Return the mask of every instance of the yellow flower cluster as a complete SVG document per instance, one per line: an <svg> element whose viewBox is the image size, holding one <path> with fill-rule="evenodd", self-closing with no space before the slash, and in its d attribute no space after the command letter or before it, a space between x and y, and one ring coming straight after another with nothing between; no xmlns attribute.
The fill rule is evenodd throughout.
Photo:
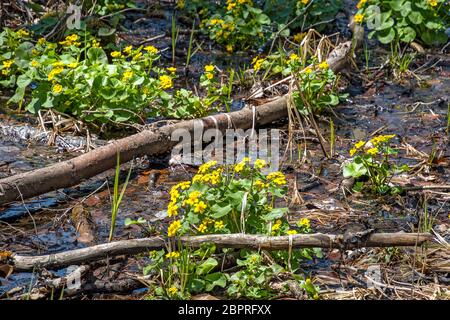
<svg viewBox="0 0 450 320"><path fill-rule="evenodd" d="M172 87L173 85L172 79L171 77L166 75L163 75L159 77L160 85L161 88L164 89L168 89Z"/></svg>
<svg viewBox="0 0 450 320"><path fill-rule="evenodd" d="M179 220L175 220L169 225L168 230L168 237L172 237L175 236L178 231L181 227L181 221Z"/></svg>
<svg viewBox="0 0 450 320"><path fill-rule="evenodd" d="M206 65L205 68L205 75L209 80L213 79L214 75L214 69L215 69L214 65Z"/></svg>
<svg viewBox="0 0 450 320"><path fill-rule="evenodd" d="M262 59L261 59L257 57L255 57L252 62L253 68L256 71L260 70L262 66L262 63L266 60Z"/></svg>
<svg viewBox="0 0 450 320"><path fill-rule="evenodd" d="M396 136L394 135L380 135L371 139L370 142L375 146L379 145L379 144L388 142L390 140Z"/></svg>
<svg viewBox="0 0 450 320"><path fill-rule="evenodd" d="M77 34L74 34L67 36L64 41L60 41L59 44L66 46L72 46L72 45L76 46L80 46L82 44L79 42L77 42L78 38L78 36Z"/></svg>
<svg viewBox="0 0 450 320"><path fill-rule="evenodd" d="M92 42L92 47L96 48L100 47L100 43L95 39L93 39Z"/></svg>
<svg viewBox="0 0 450 320"><path fill-rule="evenodd" d="M252 1L250 0L227 0L227 10L230 11L234 9L238 5L242 5L248 3L246 4L252 5Z"/></svg>
<svg viewBox="0 0 450 320"><path fill-rule="evenodd" d="M62 87L61 85L56 83L56 85L55 83L52 89L53 92L58 94L59 93L62 91Z"/></svg>
<svg viewBox="0 0 450 320"><path fill-rule="evenodd" d="M310 220L306 218L302 218L298 223L299 226L307 229L310 229L311 225L310 224Z"/></svg>
<svg viewBox="0 0 450 320"><path fill-rule="evenodd" d="M284 185L287 183L286 178L284 174L278 171L274 172L273 172L267 175L267 178L275 183L275 184L280 185Z"/></svg>
<svg viewBox="0 0 450 320"><path fill-rule="evenodd" d="M367 3L367 0L360 0L356 6L359 10L360 9Z"/></svg>
<svg viewBox="0 0 450 320"><path fill-rule="evenodd" d="M18 36L21 37L29 36L29 32L28 31L24 29L20 29L17 33Z"/></svg>
<svg viewBox="0 0 450 320"><path fill-rule="evenodd" d="M257 169L261 169L267 165L267 162L265 160L261 159L256 159L254 165L255 168Z"/></svg>
<svg viewBox="0 0 450 320"><path fill-rule="evenodd" d="M220 221L216 221L214 224L214 227L216 230L220 230L224 228L225 226L222 220L218 220Z"/></svg>
<svg viewBox="0 0 450 320"><path fill-rule="evenodd" d="M205 218L197 228L199 232L204 233L205 233L208 227L208 225L213 224L215 224L214 220L213 220L209 218Z"/></svg>
<svg viewBox="0 0 450 320"><path fill-rule="evenodd" d="M123 54L121 52L117 51L113 51L112 53L111 51L111 57L116 58L123 58Z"/></svg>
<svg viewBox="0 0 450 320"><path fill-rule="evenodd" d="M174 296L178 291L177 287L173 286L171 286L168 290L168 294L172 296Z"/></svg>
<svg viewBox="0 0 450 320"><path fill-rule="evenodd" d="M328 69L329 66L327 62L325 61L321 63L320 62L319 67L320 69L324 70Z"/></svg>
<svg viewBox="0 0 450 320"><path fill-rule="evenodd" d="M180 189L185 190L190 187L190 183L189 181L185 181L178 184L172 187L170 193L170 197L171 197L167 212L169 217L175 216L178 215L178 211L179 207L177 204L177 201L180 195L179 190L177 189L182 188Z"/></svg>
<svg viewBox="0 0 450 320"><path fill-rule="evenodd" d="M126 47L125 48L123 51L125 53L129 55L132 53L132 47L133 49L132 45L130 45Z"/></svg>
<svg viewBox="0 0 450 320"><path fill-rule="evenodd" d="M198 173L201 174L207 173L211 167L216 165L218 161L212 160L204 164L199 167Z"/></svg>
<svg viewBox="0 0 450 320"><path fill-rule="evenodd" d="M45 45L46 41L46 39L42 37L43 38L39 38L37 42L37 44L41 46Z"/></svg>
<svg viewBox="0 0 450 320"><path fill-rule="evenodd" d="M352 156L360 149L365 145L365 142L364 141L361 141L357 142L354 146L350 151L349 153L351 157Z"/></svg>
<svg viewBox="0 0 450 320"><path fill-rule="evenodd" d="M291 63L300 61L300 57L297 54L293 53L289 56L288 63Z"/></svg>
<svg viewBox="0 0 450 320"><path fill-rule="evenodd" d="M364 14L356 14L354 17L355 24L356 23L362 23L362 22L364 18Z"/></svg>
<svg viewBox="0 0 450 320"><path fill-rule="evenodd" d="M129 70L124 72L122 77L122 81L126 81L130 79L133 75L133 72Z"/></svg>
<svg viewBox="0 0 450 320"><path fill-rule="evenodd" d="M210 173L200 174L195 175L193 178L193 182L211 183L211 184L215 185L219 183L220 182L220 178L223 170L222 168L218 168Z"/></svg>
<svg viewBox="0 0 450 320"><path fill-rule="evenodd" d="M201 201L198 199L201 197L202 193L198 191L193 191L188 195L188 199L184 200L182 204L184 206L188 205L193 206Z"/></svg>
<svg viewBox="0 0 450 320"><path fill-rule="evenodd" d="M436 7L438 5L438 1L434 0L428 0L428 4L432 7Z"/></svg>
<svg viewBox="0 0 450 320"><path fill-rule="evenodd" d="M10 70L11 65L12 67L13 61L14 60L6 60L2 62L3 66L2 73L4 75L8 75Z"/></svg>
<svg viewBox="0 0 450 320"><path fill-rule="evenodd" d="M282 221L280 220L276 220L275 224L272 225L271 232L272 230L271 234L274 235L276 234L276 230L277 232L281 227Z"/></svg>
<svg viewBox="0 0 450 320"><path fill-rule="evenodd" d="M148 53L153 55L158 53L158 49L155 47L151 45L144 47L144 50L148 52Z"/></svg>
<svg viewBox="0 0 450 320"><path fill-rule="evenodd" d="M261 180L256 180L254 184L257 189L260 190L268 187L270 185L266 183L265 183Z"/></svg>
<svg viewBox="0 0 450 320"><path fill-rule="evenodd" d="M176 258L180 257L180 252L174 251L172 251L166 254L166 258Z"/></svg>
<svg viewBox="0 0 450 320"><path fill-rule="evenodd" d="M313 70L309 67L307 67L304 69L304 73L306 74L310 74L312 71Z"/></svg>
<svg viewBox="0 0 450 320"><path fill-rule="evenodd" d="M52 69L48 75L48 80L51 81L53 80L55 76L63 72L64 70L65 69L61 66L55 63L53 66L57 65L56 67Z"/></svg>

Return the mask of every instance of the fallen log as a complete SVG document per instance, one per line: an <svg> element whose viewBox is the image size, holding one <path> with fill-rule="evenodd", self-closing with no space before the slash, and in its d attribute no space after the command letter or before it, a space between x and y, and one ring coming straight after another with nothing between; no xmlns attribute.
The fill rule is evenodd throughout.
<svg viewBox="0 0 450 320"><path fill-rule="evenodd" d="M200 122L203 131L210 129L217 129L224 133L226 129L247 129L267 124L287 116L287 96L278 99L252 109L245 109L229 113L223 113L199 119L179 122L175 124L164 126L154 131L146 130L134 135L118 140L77 157L42 168L5 178L0 180L0 205L15 201L20 201L52 191L76 185L88 178L92 177L109 169L115 167L118 152L122 163L144 156L160 154L170 151L179 141L171 141L172 133L176 130L187 130L192 134ZM351 54L351 40L337 46L330 54L327 60L329 67L335 72L342 70L346 65Z"/></svg>
<svg viewBox="0 0 450 320"><path fill-rule="evenodd" d="M286 236L270 236L239 234L228 234L181 237L180 241L185 246L196 248L206 243L213 243L219 248L243 248L267 250L285 250L291 248L330 248L349 249L363 247L382 247L415 246L433 240L433 235L426 233L375 233L360 239L356 242L345 243L343 235L331 235L318 233L314 234L301 234ZM71 265L77 265L114 256L126 254L136 254L167 247L166 239L160 237L147 238L117 241L59 253L37 256L26 256L15 254L9 254L7 260L15 270L21 271L32 270L36 268L56 268Z"/></svg>

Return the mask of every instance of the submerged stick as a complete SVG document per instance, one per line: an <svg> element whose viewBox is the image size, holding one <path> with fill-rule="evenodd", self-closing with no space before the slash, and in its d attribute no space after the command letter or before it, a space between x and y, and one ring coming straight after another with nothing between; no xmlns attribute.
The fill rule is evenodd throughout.
<svg viewBox="0 0 450 320"><path fill-rule="evenodd" d="M180 238L182 245L196 248L206 243L213 243L219 248L246 248L260 250L285 250L291 248L341 248L349 249L363 247L378 247L411 246L421 245L425 242L433 240L433 235L426 233L374 233L360 239L356 242L345 243L343 235L333 235L317 233L315 234L299 234L287 236L270 236L239 234L227 234L184 237ZM9 254L7 260L17 270L32 270L36 268L54 268L83 263L118 255L143 253L148 251L165 248L167 242L161 237L151 237L139 239L117 241L59 253L37 256L26 256L14 254Z"/></svg>
<svg viewBox="0 0 450 320"><path fill-rule="evenodd" d="M184 121L171 125L165 126L154 131L146 130L134 135L121 139L69 160L61 162L39 169L0 179L0 206L13 201L18 201L47 193L48 192L76 185L87 179L103 172L115 166L118 152L123 163L147 155L156 155L170 151L179 141L171 141L172 133L178 130L185 130L192 134L195 128L201 127L203 131L210 129L218 129L223 133L227 129L247 129L267 124L287 116L287 96L278 99L255 108L256 116L250 108L228 113L224 113L194 120ZM345 66L351 53L351 42L346 42L337 46L330 54L327 60L329 67L335 72L342 70Z"/></svg>

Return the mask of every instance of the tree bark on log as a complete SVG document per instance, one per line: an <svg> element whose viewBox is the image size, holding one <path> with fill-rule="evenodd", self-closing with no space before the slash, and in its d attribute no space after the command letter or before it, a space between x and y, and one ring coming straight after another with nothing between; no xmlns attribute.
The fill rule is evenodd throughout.
<svg viewBox="0 0 450 320"><path fill-rule="evenodd" d="M421 245L425 242L433 240L433 235L426 233L374 233L360 239L356 242L345 243L343 235L330 235L318 233L314 234L301 234L286 236L270 236L238 234L206 235L202 236L180 237L182 245L196 248L206 243L213 243L219 248L243 248L267 250L283 250L291 248L329 248L352 249L362 247L378 247L411 246ZM21 271L32 270L36 268L56 268L71 265L76 265L119 255L141 253L166 247L166 240L160 236L147 238L117 241L54 254L35 256L26 256L14 254L9 256L7 263L11 263L15 270Z"/></svg>
<svg viewBox="0 0 450 320"><path fill-rule="evenodd" d="M278 99L255 108L255 116L252 109L245 109L229 113L224 113L194 120L184 121L171 125L164 126L155 131L145 130L137 134L118 140L80 156L39 169L8 177L0 180L0 205L15 201L19 201L60 189L76 185L88 178L92 177L109 169L115 167L118 152L122 163L147 155L161 154L169 151L179 141L171 141L171 134L179 128L193 133L196 123L202 124L203 130L212 129L219 129L222 133L227 129L247 129L267 124L287 116L287 96ZM347 63L351 52L351 40L337 46L330 54L327 60L329 67L335 72L342 70Z"/></svg>

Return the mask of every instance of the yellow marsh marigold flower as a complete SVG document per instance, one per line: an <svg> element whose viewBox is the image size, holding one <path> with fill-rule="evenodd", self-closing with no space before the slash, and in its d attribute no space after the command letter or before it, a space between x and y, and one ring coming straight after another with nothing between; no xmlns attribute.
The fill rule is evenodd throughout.
<svg viewBox="0 0 450 320"><path fill-rule="evenodd" d="M366 4L367 0L360 0L357 5L356 7L359 9L360 9Z"/></svg>
<svg viewBox="0 0 450 320"><path fill-rule="evenodd" d="M37 42L38 45L42 46L46 43L46 39L42 37L43 38L39 38Z"/></svg>
<svg viewBox="0 0 450 320"><path fill-rule="evenodd" d="M370 142L375 146L376 146L381 143L385 143L389 141L390 140L396 136L394 135L380 135L371 139Z"/></svg>
<svg viewBox="0 0 450 320"><path fill-rule="evenodd" d="M265 184L262 180L256 180L254 184L256 188L260 190L264 188L267 188L269 186L266 182Z"/></svg>
<svg viewBox="0 0 450 320"><path fill-rule="evenodd" d="M48 80L51 81L53 80L55 76L63 72L64 70L64 68L62 67L57 67L53 69L52 69L48 75Z"/></svg>
<svg viewBox="0 0 450 320"><path fill-rule="evenodd" d="M364 18L364 14L356 14L354 17L355 24L356 23L360 23L362 22Z"/></svg>
<svg viewBox="0 0 450 320"><path fill-rule="evenodd" d="M166 75L163 75L159 77L160 85L162 89L168 89L172 87L173 85L172 78Z"/></svg>
<svg viewBox="0 0 450 320"><path fill-rule="evenodd" d="M288 230L287 233L288 235L292 235L297 234L297 231L295 230Z"/></svg>
<svg viewBox="0 0 450 320"><path fill-rule="evenodd" d="M168 71L172 73L174 73L178 70L174 67L170 67L166 69L168 70Z"/></svg>
<svg viewBox="0 0 450 320"><path fill-rule="evenodd" d="M69 63L67 66L67 67L72 68L72 69L77 67L78 65L78 63L76 62L72 62L74 63Z"/></svg>
<svg viewBox="0 0 450 320"><path fill-rule="evenodd" d="M319 68L323 70L328 69L328 67L329 67L327 62L325 61L319 64Z"/></svg>
<svg viewBox="0 0 450 320"><path fill-rule="evenodd" d="M200 201L194 205L194 212L197 213L203 213L205 210L207 206L206 205L203 201Z"/></svg>
<svg viewBox="0 0 450 320"><path fill-rule="evenodd" d="M260 70L262 66L262 64L264 61L264 59L260 59L257 57L255 57L252 62L253 66L253 69L256 71Z"/></svg>
<svg viewBox="0 0 450 320"><path fill-rule="evenodd" d="M136 53L133 57L133 61L137 61L138 60L142 57L143 53L141 52Z"/></svg>
<svg viewBox="0 0 450 320"><path fill-rule="evenodd" d="M167 213L169 218L170 217L178 215L178 211L179 207L175 204L174 203L170 203L168 206Z"/></svg>
<svg viewBox="0 0 450 320"><path fill-rule="evenodd" d="M367 150L367 154L372 155L372 156L378 154L379 151L378 148L374 147L376 148L372 148Z"/></svg>
<svg viewBox="0 0 450 320"><path fill-rule="evenodd" d="M32 67L38 67L39 66L39 62L35 60L32 60L30 64L31 64Z"/></svg>
<svg viewBox="0 0 450 320"><path fill-rule="evenodd" d="M311 227L310 224L310 220L306 218L302 218L298 223L299 226L302 227L309 229Z"/></svg>
<svg viewBox="0 0 450 320"><path fill-rule="evenodd" d="M267 162L265 160L261 159L257 159L254 164L254 167L258 169L261 169L267 165Z"/></svg>
<svg viewBox="0 0 450 320"><path fill-rule="evenodd" d="M233 51L233 46L231 44L227 44L226 46L226 50L228 53L232 53Z"/></svg>
<svg viewBox="0 0 450 320"><path fill-rule="evenodd" d="M166 254L166 258L176 258L180 257L180 252L175 251L171 251L173 252L170 252Z"/></svg>
<svg viewBox="0 0 450 320"><path fill-rule="evenodd" d="M207 73L205 74L206 78L210 80L214 78L214 74L210 73Z"/></svg>
<svg viewBox="0 0 450 320"><path fill-rule="evenodd" d="M207 224L203 222L199 225L198 230L199 232L204 233L207 229Z"/></svg>
<svg viewBox="0 0 450 320"><path fill-rule="evenodd" d="M119 58L123 57L122 53L118 51L114 51L110 53L111 57L115 58Z"/></svg>
<svg viewBox="0 0 450 320"><path fill-rule="evenodd" d="M237 173L241 172L244 169L245 163L241 163L243 162L240 163L236 165L235 164L234 171Z"/></svg>
<svg viewBox="0 0 450 320"><path fill-rule="evenodd" d="M10 68L13 63L13 60L6 60L2 62L4 68L6 69Z"/></svg>
<svg viewBox="0 0 450 320"><path fill-rule="evenodd" d="M356 148L352 148L349 152L350 156L353 156L357 151L357 149Z"/></svg>
<svg viewBox="0 0 450 320"><path fill-rule="evenodd" d="M273 172L268 175L267 178L275 183L275 184L280 185L285 185L287 182L285 176L281 172L277 171L278 172Z"/></svg>
<svg viewBox="0 0 450 320"><path fill-rule="evenodd" d="M432 7L436 7L438 4L439 3L435 0L428 0L428 4Z"/></svg>
<svg viewBox="0 0 450 320"><path fill-rule="evenodd" d="M61 92L62 90L62 86L59 84L55 84L52 89L53 92L57 94Z"/></svg>
<svg viewBox="0 0 450 320"><path fill-rule="evenodd" d="M123 49L124 53L131 54L133 46L132 48L131 44L130 46L125 47L124 51Z"/></svg>
<svg viewBox="0 0 450 320"><path fill-rule="evenodd" d="M156 54L158 53L158 49L155 47L151 45L147 46L143 49L146 51L150 54Z"/></svg>
<svg viewBox="0 0 450 320"><path fill-rule="evenodd" d="M100 44L95 38L92 42L92 47L96 48L100 47Z"/></svg>
<svg viewBox="0 0 450 320"><path fill-rule="evenodd" d="M178 289L174 286L173 286L169 288L167 292L168 292L169 295L174 296L178 291Z"/></svg>
<svg viewBox="0 0 450 320"><path fill-rule="evenodd" d="M359 149L366 144L365 143L364 141L360 141L358 142L354 145L356 149Z"/></svg>
<svg viewBox="0 0 450 320"><path fill-rule="evenodd" d="M214 224L214 228L217 230L220 230L224 228L224 224L222 220L218 220L220 221L216 221Z"/></svg>
<svg viewBox="0 0 450 320"><path fill-rule="evenodd" d="M299 2L303 4L304 5L308 4L309 0L300 0Z"/></svg>
<svg viewBox="0 0 450 320"><path fill-rule="evenodd" d="M302 33L298 33L293 36L293 38L294 42L299 43L302 41L306 34L307 33L302 32L304 33L300 32Z"/></svg>
<svg viewBox="0 0 450 320"><path fill-rule="evenodd" d="M289 56L288 64L289 63L295 62L300 60L299 56L297 54L293 53Z"/></svg>
<svg viewBox="0 0 450 320"><path fill-rule="evenodd" d="M3 75L8 75L9 73L9 69L3 69L2 72Z"/></svg>
<svg viewBox="0 0 450 320"><path fill-rule="evenodd" d="M122 80L125 81L129 79L133 76L133 72L131 71L125 71L123 75Z"/></svg>
<svg viewBox="0 0 450 320"><path fill-rule="evenodd" d="M215 68L214 65L206 65L204 69L205 69L206 72L210 72L214 71Z"/></svg>
<svg viewBox="0 0 450 320"><path fill-rule="evenodd" d="M18 36L21 37L28 36L29 34L29 32L28 31L24 29L20 29L17 33Z"/></svg>
<svg viewBox="0 0 450 320"><path fill-rule="evenodd" d="M306 74L310 74L312 71L313 70L309 67L307 67L304 69L304 73Z"/></svg>
<svg viewBox="0 0 450 320"><path fill-rule="evenodd" d="M272 235L274 235L276 231L280 229L282 221L281 223L281 220L277 220L275 224L273 224L271 229L272 233Z"/></svg>
<svg viewBox="0 0 450 320"><path fill-rule="evenodd" d="M172 237L175 236L178 231L181 227L181 221L179 220L175 220L169 225L168 230L168 237Z"/></svg>
<svg viewBox="0 0 450 320"><path fill-rule="evenodd" d="M204 164L199 167L198 173L203 174L207 172L208 172L211 167L216 165L218 161L212 160Z"/></svg>

